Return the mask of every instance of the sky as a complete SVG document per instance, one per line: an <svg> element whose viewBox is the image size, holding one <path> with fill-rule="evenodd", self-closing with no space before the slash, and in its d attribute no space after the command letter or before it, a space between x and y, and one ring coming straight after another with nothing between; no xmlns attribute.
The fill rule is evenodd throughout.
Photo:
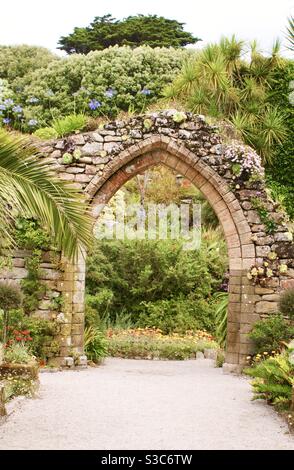
<svg viewBox="0 0 294 470"><path fill-rule="evenodd" d="M249 41L256 39L265 53L270 51L275 38L280 37L283 43L288 16L294 15L294 0L169 0L51 0L47 1L37 0L11 0L1 5L1 14L0 45L23 44L40 45L60 54L56 49L59 38L72 32L75 26L83 27L89 25L95 16L102 16L108 13L118 19L137 14L155 14L186 23L185 30L204 40L195 47L201 47L207 43L217 41L222 35L230 36L235 33L238 38ZM283 55L289 56L290 52L283 46Z"/></svg>

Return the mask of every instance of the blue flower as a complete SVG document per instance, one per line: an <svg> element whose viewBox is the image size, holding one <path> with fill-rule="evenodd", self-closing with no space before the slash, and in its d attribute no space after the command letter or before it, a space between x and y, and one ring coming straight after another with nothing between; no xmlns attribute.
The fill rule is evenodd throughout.
<svg viewBox="0 0 294 470"><path fill-rule="evenodd" d="M34 96L30 98L29 97L28 102L32 104L40 102L38 101L40 100L36 97Z"/></svg>
<svg viewBox="0 0 294 470"><path fill-rule="evenodd" d="M35 119L31 119L28 121L28 125L32 127L37 125L38 123L39 122Z"/></svg>
<svg viewBox="0 0 294 470"><path fill-rule="evenodd" d="M144 88L143 88L140 93L146 96L151 94L151 90Z"/></svg>
<svg viewBox="0 0 294 470"><path fill-rule="evenodd" d="M53 96L54 96L54 92L50 89L48 89L46 93L46 95L50 97Z"/></svg>
<svg viewBox="0 0 294 470"><path fill-rule="evenodd" d="M9 118L4 118L3 120L3 124L9 124L11 121L11 119Z"/></svg>
<svg viewBox="0 0 294 470"><path fill-rule="evenodd" d="M18 113L18 114L23 112L23 108L19 105L17 105L13 107L12 110L13 112Z"/></svg>
<svg viewBox="0 0 294 470"><path fill-rule="evenodd" d="M94 99L92 99L89 103L89 107L91 110L95 110L101 106L101 104L98 100Z"/></svg>
<svg viewBox="0 0 294 470"><path fill-rule="evenodd" d="M6 99L4 102L4 104L8 105L6 106L11 106L15 103L14 102L13 100L9 98L10 99Z"/></svg>
<svg viewBox="0 0 294 470"><path fill-rule="evenodd" d="M0 110L6 110L6 106L4 104L0 104Z"/></svg>
<svg viewBox="0 0 294 470"><path fill-rule="evenodd" d="M109 89L104 92L106 93L104 93L107 98L113 98L117 93L114 89L110 88Z"/></svg>

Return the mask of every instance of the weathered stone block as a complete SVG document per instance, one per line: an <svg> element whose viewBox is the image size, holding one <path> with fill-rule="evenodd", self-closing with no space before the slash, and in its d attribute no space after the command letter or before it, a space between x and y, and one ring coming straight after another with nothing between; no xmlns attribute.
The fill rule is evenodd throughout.
<svg viewBox="0 0 294 470"><path fill-rule="evenodd" d="M277 302L261 301L256 303L256 312L259 313L273 313L278 311L278 306Z"/></svg>
<svg viewBox="0 0 294 470"><path fill-rule="evenodd" d="M98 153L99 151L103 150L103 144L99 142L95 142L91 143L86 143L81 149L83 155L94 155Z"/></svg>
<svg viewBox="0 0 294 470"><path fill-rule="evenodd" d="M256 249L256 255L259 257L264 257L268 255L271 250L272 249L268 246L257 246Z"/></svg>

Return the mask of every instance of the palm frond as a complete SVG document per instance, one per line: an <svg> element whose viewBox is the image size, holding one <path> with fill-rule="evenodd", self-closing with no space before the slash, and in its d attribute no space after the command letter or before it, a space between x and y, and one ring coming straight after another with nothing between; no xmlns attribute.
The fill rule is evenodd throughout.
<svg viewBox="0 0 294 470"><path fill-rule="evenodd" d="M294 17L290 17L288 20L288 24L287 31L286 35L288 43L288 46L287 46L289 50L294 51Z"/></svg>
<svg viewBox="0 0 294 470"><path fill-rule="evenodd" d="M51 164L37 157L35 150L25 138L14 138L1 129L0 134L0 186L1 190L0 205L0 213L6 213L7 215L2 222L0 233L1 240L0 245L5 246L11 236L11 226L16 214L35 216L52 237L54 245L63 252L68 258L73 259L81 249L86 249L91 245L92 237L92 221L85 202L77 190L68 183L61 180L54 175Z"/></svg>

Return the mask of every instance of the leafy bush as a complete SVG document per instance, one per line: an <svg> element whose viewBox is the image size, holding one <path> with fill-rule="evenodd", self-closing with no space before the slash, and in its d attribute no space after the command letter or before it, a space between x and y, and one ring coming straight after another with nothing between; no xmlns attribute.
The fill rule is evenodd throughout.
<svg viewBox="0 0 294 470"><path fill-rule="evenodd" d="M52 128L56 131L58 137L62 137L66 135L71 134L84 129L87 123L87 119L85 115L83 114L72 114L60 119L53 120L52 124Z"/></svg>
<svg viewBox="0 0 294 470"><path fill-rule="evenodd" d="M283 292L280 296L279 303L279 309L282 314L291 318L292 320L294 317L294 289L292 288L293 289L288 289Z"/></svg>
<svg viewBox="0 0 294 470"><path fill-rule="evenodd" d="M96 363L100 362L107 354L107 341L103 333L96 328L92 326L85 327L84 336L84 346L87 357L89 359Z"/></svg>
<svg viewBox="0 0 294 470"><path fill-rule="evenodd" d="M16 228L15 235L17 246L22 249L30 250L45 249L43 250L49 249L50 245L50 237L43 227L41 227L39 222L34 218L22 217L18 217L16 221Z"/></svg>
<svg viewBox="0 0 294 470"><path fill-rule="evenodd" d="M214 330L214 308L209 303L202 299L200 300L195 300L192 298L175 298L177 299L159 300L155 302L142 302L142 313L139 314L137 325L143 327L159 328L165 334L172 332L184 333L188 330L204 329L210 332Z"/></svg>
<svg viewBox="0 0 294 470"><path fill-rule="evenodd" d="M283 343L291 339L294 335L294 328L289 325L281 314L273 314L267 318L259 321L255 323L252 330L249 334L249 336L253 341L255 345L255 353L261 353L265 351L276 351L281 349Z"/></svg>
<svg viewBox="0 0 294 470"><path fill-rule="evenodd" d="M48 358L53 357L58 355L60 350L60 344L55 338L58 332L58 324L52 321L39 318L35 317L29 317L25 316L22 320L21 327L22 325L22 329L27 329L30 333L32 340L30 343L30 352L38 358L46 361Z"/></svg>
<svg viewBox="0 0 294 470"><path fill-rule="evenodd" d="M127 47L114 47L101 51L92 52L87 55L73 55L50 63L45 67L29 73L18 80L16 88L12 82L14 102L12 106L19 105L22 109L21 116L23 130L34 130L38 127L51 123L52 117L56 119L73 113L85 113L90 116L115 116L121 111L135 110L140 111L148 104L156 101L165 85L170 82L180 68L185 58L193 54L193 52L180 49L154 48L142 46L134 49ZM19 124L19 118L13 115L5 116L11 119L11 124Z"/></svg>
<svg viewBox="0 0 294 470"><path fill-rule="evenodd" d="M0 79L6 79L13 87L16 91L19 85L18 80L31 72L41 68L47 67L49 63L60 60L59 58L47 49L43 47L24 45L19 45L15 46L0 46Z"/></svg>
<svg viewBox="0 0 294 470"><path fill-rule="evenodd" d="M56 139L58 136L58 132L52 127L45 127L43 128L38 129L34 132L34 136L35 136L43 140L45 140Z"/></svg>
<svg viewBox="0 0 294 470"><path fill-rule="evenodd" d="M254 394L254 399L264 399L268 401L268 403L275 405L280 409L290 409L294 383L294 365L289 359L289 351L283 351L282 353L264 360L250 368L246 369L244 372L255 379L252 383Z"/></svg>
<svg viewBox="0 0 294 470"><path fill-rule="evenodd" d="M52 321L34 317L25 316L22 309L10 310L7 332L7 344L15 344L24 343L28 339L27 345L29 344L28 348L30 353L39 359L46 360L51 357L58 355L60 347L59 343L54 339L58 333L58 324ZM3 330L3 320L0 315L0 331Z"/></svg>
<svg viewBox="0 0 294 470"><path fill-rule="evenodd" d="M34 357L30 352L26 345L22 344L14 343L8 347L5 351L4 358L6 362L14 364L27 364L33 361Z"/></svg>
<svg viewBox="0 0 294 470"><path fill-rule="evenodd" d="M12 309L16 309L21 306L22 300L22 295L19 286L5 282L0 282L0 309L7 311Z"/></svg>
<svg viewBox="0 0 294 470"><path fill-rule="evenodd" d="M212 243L204 238L201 250L197 251L183 251L181 241L169 240L164 241L140 240L121 241L117 240L107 241L97 241L95 248L88 259L86 279L87 299L88 308L94 309L101 320L106 314L110 321L115 321L117 317L123 314L129 314L134 325L138 323L142 326L159 326L168 331L177 327L174 317L177 316L178 328L182 331L193 327L200 328L214 329L214 315L210 302L213 293L220 285L227 266L225 248L219 238L215 237Z"/></svg>

